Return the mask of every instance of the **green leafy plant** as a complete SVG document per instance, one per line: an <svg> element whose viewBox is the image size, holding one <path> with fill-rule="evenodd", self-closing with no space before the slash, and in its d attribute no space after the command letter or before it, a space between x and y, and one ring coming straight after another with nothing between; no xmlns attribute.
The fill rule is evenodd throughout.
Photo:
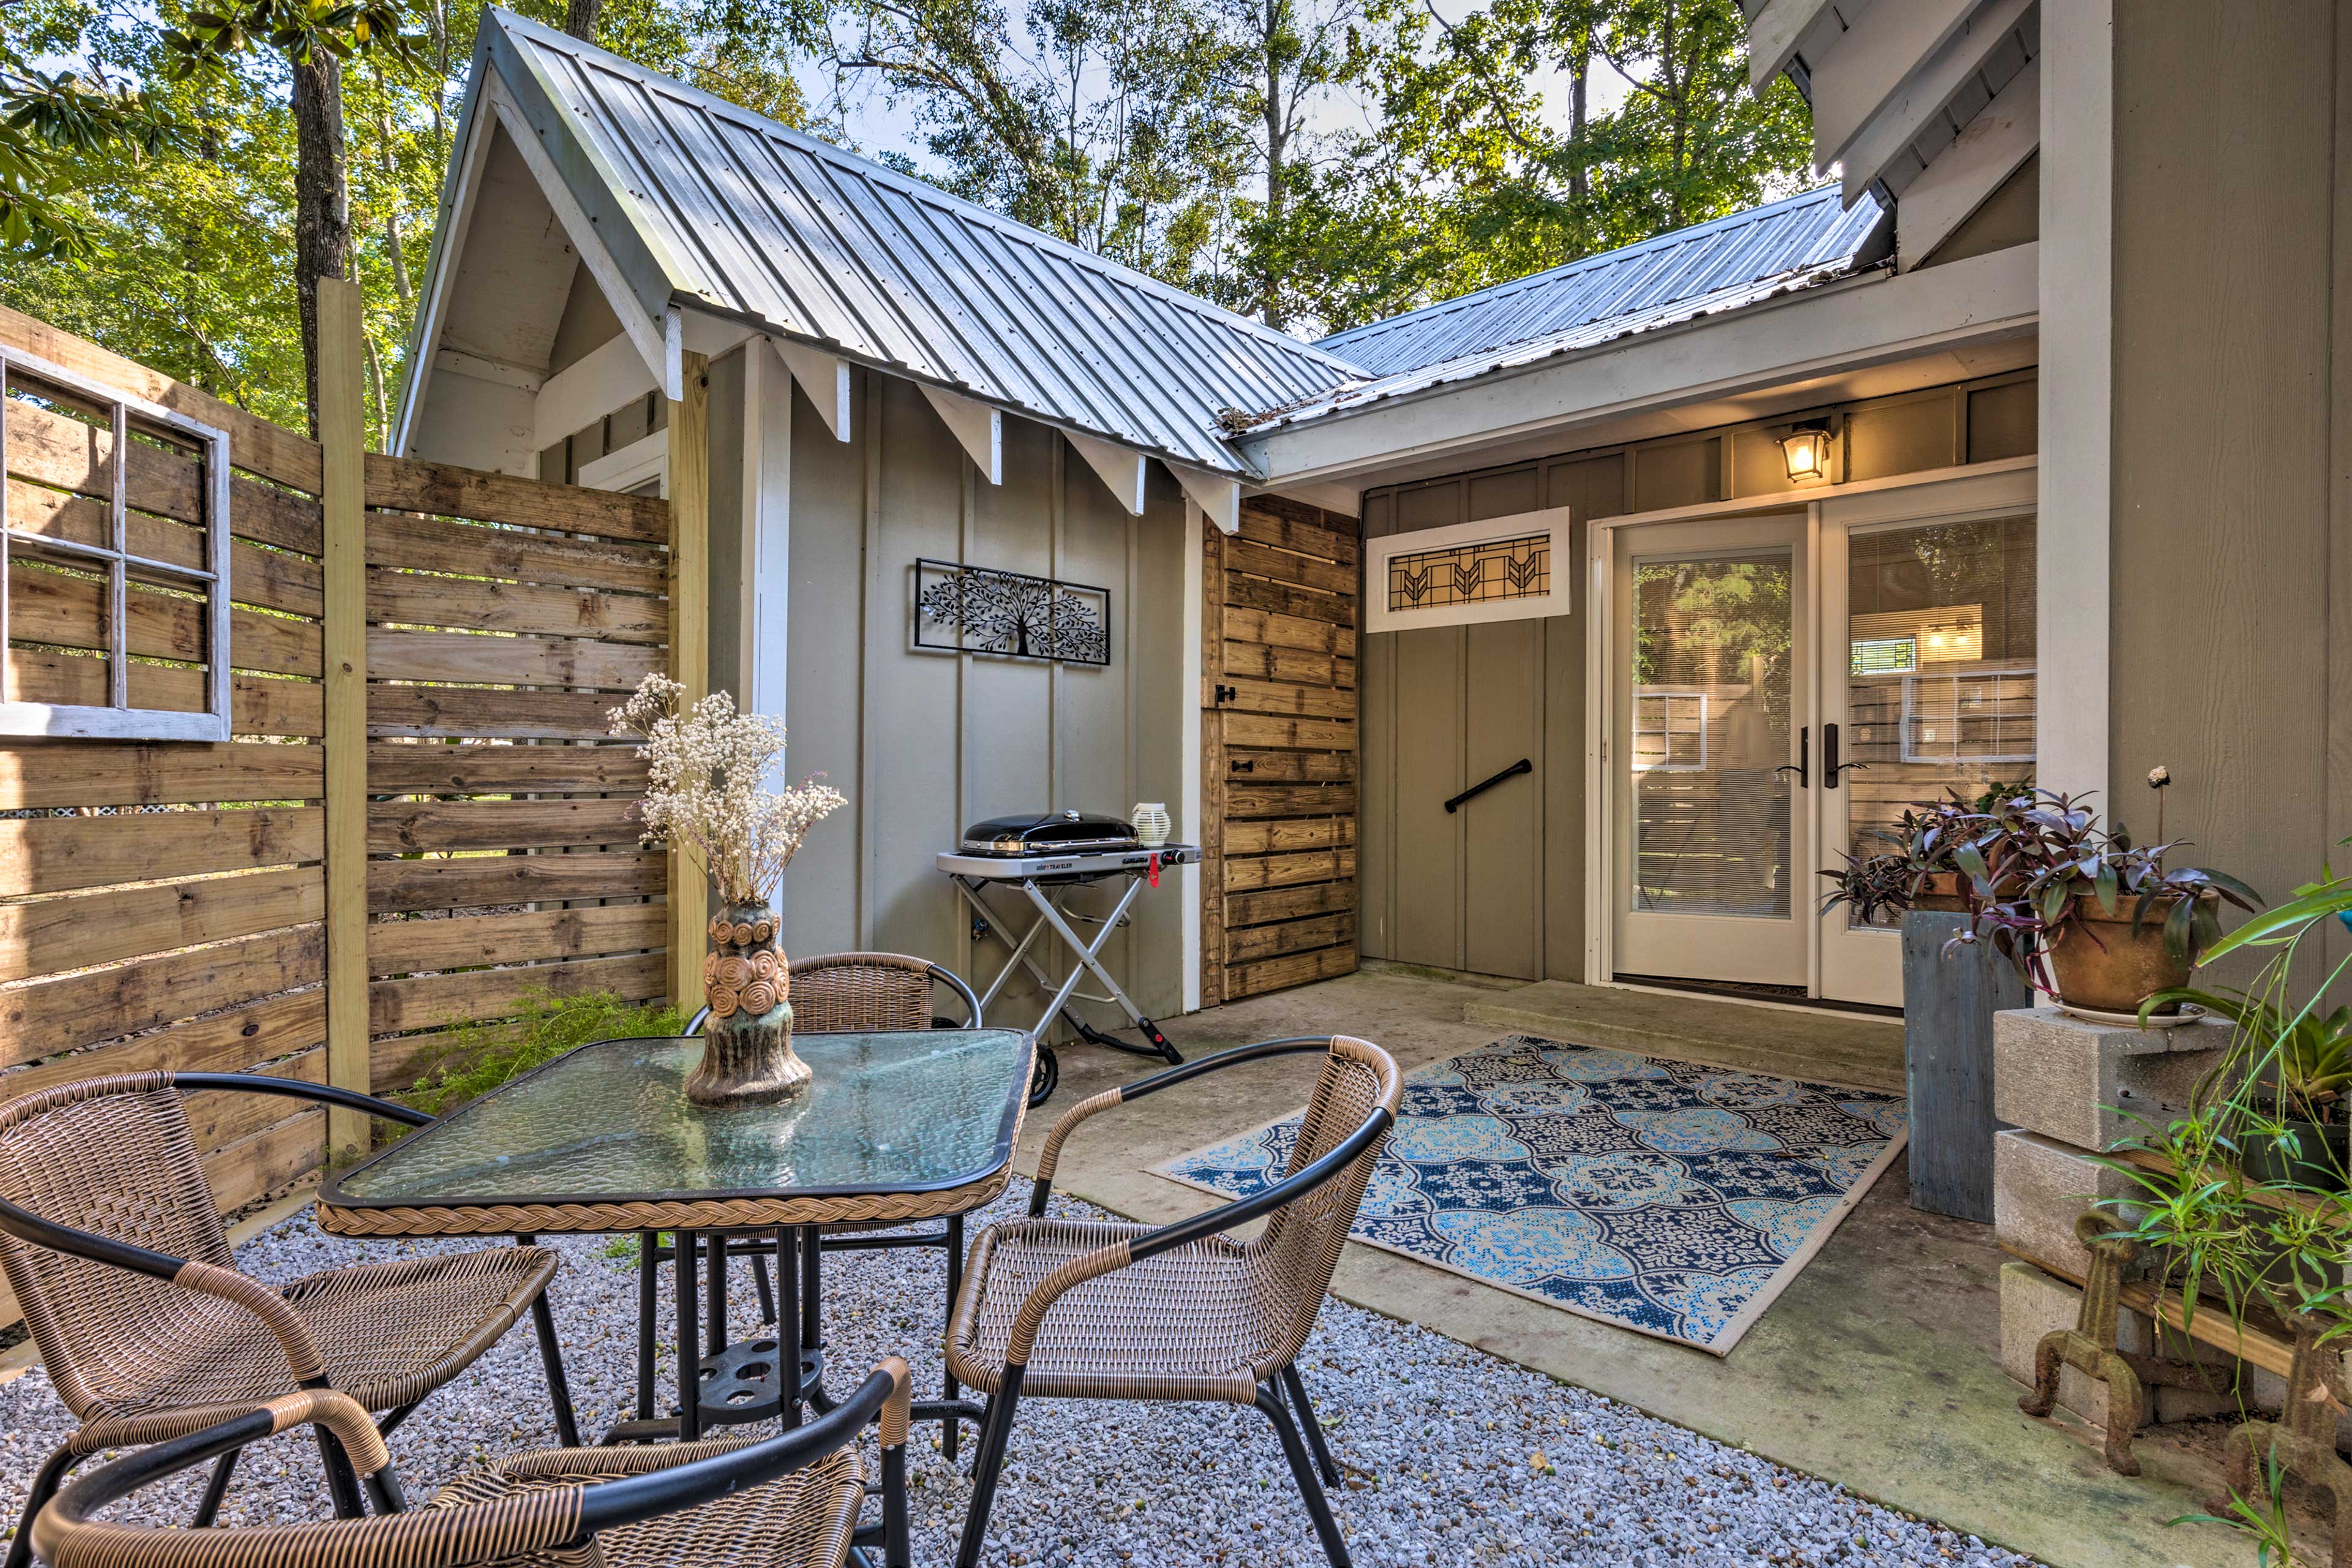
<svg viewBox="0 0 2352 1568"><path fill-rule="evenodd" d="M1905 807L1895 825L1873 836L1891 848L1871 856L1841 855L1844 864L1820 873L1832 884L1820 909L1824 915L1843 904L1851 905L1864 923L1875 923L1882 914L1901 914L1914 906L1935 876L1962 874L1956 856L1963 847L1990 845L2007 830L2018 803L2032 795L2031 784L1994 784L1972 798L1963 797L1956 788L1926 807Z"/></svg>
<svg viewBox="0 0 2352 1568"><path fill-rule="evenodd" d="M2250 1174L2243 1156L2267 1144L2294 1152L2299 1135L2290 1118L2298 1093L2305 1107L2338 1104L2352 1074L2346 1067L2352 1011L2323 1011L2324 1000L2352 966L2352 958L2299 976L2295 961L2327 921L2352 915L2352 879L2324 876L2204 949L2204 964L2252 949L2267 949L2269 959L2251 986L2188 988L2150 1000L2150 1009L2170 999L2195 1001L2232 1023L2232 1040L2221 1065L2204 1078L2187 1111L2125 1143L2100 1163L2127 1179L2126 1194L2095 1204L2154 1259L2159 1288L2178 1293L2186 1326L2201 1305L2223 1310L2242 1331L2257 1315L2280 1328L2305 1317L2319 1324L2318 1343L2331 1344L2352 1333L2352 1301L2343 1279L2352 1260L2352 1194ZM2257 1495L2232 1494L2221 1512L2185 1516L2175 1522L2218 1522L2254 1542L2258 1563L2276 1568L2294 1565L2278 1467L2271 1463Z"/></svg>
<svg viewBox="0 0 2352 1568"><path fill-rule="evenodd" d="M684 1034L684 1021L676 1009L661 1003L631 1003L607 992L560 996L543 989L524 997L520 1020L510 1024L458 1023L452 1027L450 1042L436 1050L416 1084L399 1099L436 1117L583 1045L611 1038L674 1037Z"/></svg>

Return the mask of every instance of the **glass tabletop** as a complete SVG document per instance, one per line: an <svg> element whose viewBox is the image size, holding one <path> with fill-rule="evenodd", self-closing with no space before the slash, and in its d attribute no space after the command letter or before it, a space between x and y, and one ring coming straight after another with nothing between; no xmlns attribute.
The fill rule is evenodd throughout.
<svg viewBox="0 0 2352 1568"><path fill-rule="evenodd" d="M719 1197L919 1192L955 1187L990 1176L1006 1164L1030 1077L1030 1048L1017 1030L943 1030L795 1035L793 1047L814 1073L808 1090L782 1103L709 1109L688 1101L682 1085L702 1050L699 1038L620 1039L586 1045L505 1085L406 1138L332 1182L329 1201L352 1207L583 1201L689 1201Z"/></svg>

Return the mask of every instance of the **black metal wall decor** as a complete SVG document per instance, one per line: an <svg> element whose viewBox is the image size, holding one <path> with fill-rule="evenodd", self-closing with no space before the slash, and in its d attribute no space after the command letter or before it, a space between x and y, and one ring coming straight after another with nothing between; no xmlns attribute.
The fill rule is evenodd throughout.
<svg viewBox="0 0 2352 1568"><path fill-rule="evenodd" d="M918 648L976 653L1105 666L1110 662L1110 592L1106 588L920 557L916 562L916 608L914 644Z"/></svg>

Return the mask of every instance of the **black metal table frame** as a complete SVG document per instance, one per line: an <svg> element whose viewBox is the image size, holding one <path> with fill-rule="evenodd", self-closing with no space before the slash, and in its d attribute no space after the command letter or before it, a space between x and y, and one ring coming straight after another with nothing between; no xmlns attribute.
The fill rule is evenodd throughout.
<svg viewBox="0 0 2352 1568"><path fill-rule="evenodd" d="M944 1323L960 1291L964 1254L962 1215L952 1215L940 1230L915 1233L853 1232L827 1237L820 1225L782 1226L770 1232L681 1232L665 1247L655 1231L639 1232L636 1418L616 1424L599 1440L605 1444L663 1439L698 1440L707 1427L778 1418L786 1428L799 1425L803 1402L821 1415L835 1405L825 1388L822 1313L823 1253L942 1247L947 1257ZM657 1416L658 1384L654 1329L658 1313L658 1270L665 1260L673 1265L678 1358L677 1415ZM775 1324L775 1334L732 1342L728 1309L727 1262L742 1257L752 1260L763 1322ZM956 1459L961 1421L981 1422L982 1406L962 1397L952 1372L945 1373L942 1399L912 1403L913 1419L943 1421L942 1454ZM792 1397L785 1397L784 1370L797 1364L800 1374ZM770 1285L767 1263L777 1258L776 1288Z"/></svg>

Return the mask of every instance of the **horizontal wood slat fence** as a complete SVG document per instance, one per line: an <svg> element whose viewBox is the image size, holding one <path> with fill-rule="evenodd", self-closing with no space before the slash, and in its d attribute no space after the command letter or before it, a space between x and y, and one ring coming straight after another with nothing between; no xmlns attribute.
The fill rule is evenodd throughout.
<svg viewBox="0 0 2352 1568"><path fill-rule="evenodd" d="M1244 502L1235 536L1204 535L1203 719L1204 814L1203 1005L1350 973L1357 966L1358 700L1356 666L1360 548L1354 519L1280 498L1261 496Z"/></svg>
<svg viewBox="0 0 2352 1568"><path fill-rule="evenodd" d="M110 577L70 544L108 544L119 481L127 554L166 563L203 564L207 478L196 458L135 432L118 456L108 410L42 379L26 356L226 432L229 441L229 733L225 742L0 738L0 1101L55 1082L128 1069L255 1070L387 1092L405 1089L455 1026L510 1018L528 990L611 991L635 1001L665 993L667 857L642 847L627 806L645 782L645 766L606 734L606 710L668 657L670 504L337 448L310 440L30 318L0 308L7 542L6 699L106 708L115 663L126 654L128 705L203 713L212 658L205 605L167 574L131 564L123 572L125 649L109 643ZM290 1101L204 1096L189 1105L207 1174L230 1210L281 1191L327 1157L327 1118ZM330 932L353 929L352 1034L330 1051ZM361 866L359 877L329 876L335 825ZM324 663L331 647L353 664L341 697ZM328 764L340 752L334 712L363 764ZM0 1324L17 1315L0 1288Z"/></svg>

